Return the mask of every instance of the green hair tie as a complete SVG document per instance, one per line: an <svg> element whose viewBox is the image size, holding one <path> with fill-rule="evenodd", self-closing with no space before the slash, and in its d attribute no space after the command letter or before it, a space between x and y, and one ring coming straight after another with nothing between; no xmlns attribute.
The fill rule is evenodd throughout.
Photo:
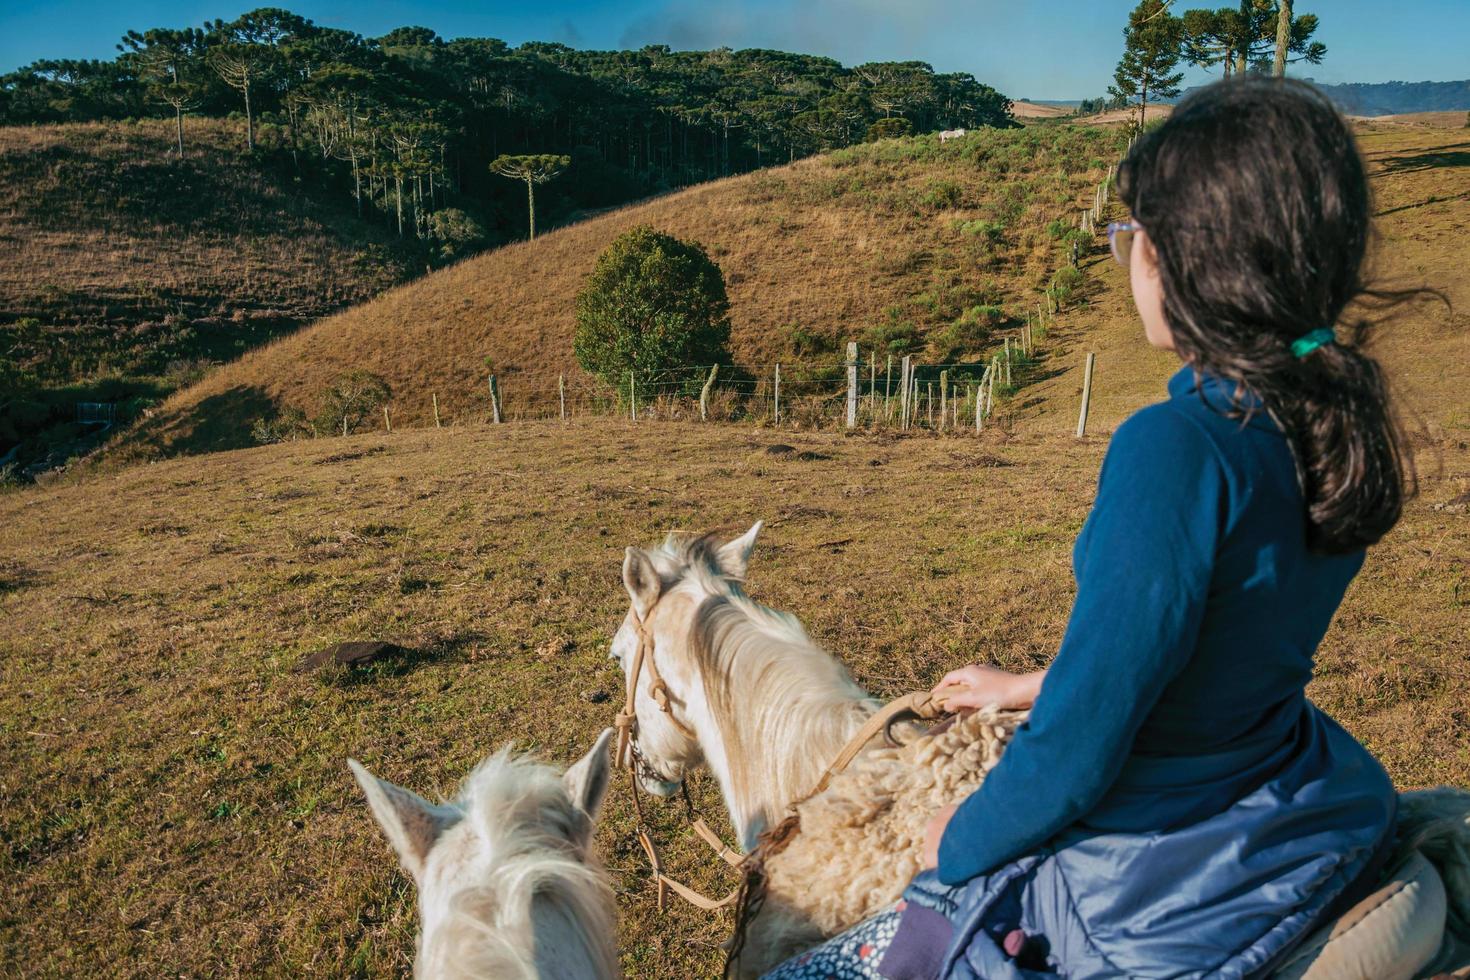
<svg viewBox="0 0 1470 980"><path fill-rule="evenodd" d="M1335 334L1332 328L1317 328L1295 340L1291 343L1291 351L1294 356L1299 359L1306 356L1323 345L1335 342Z"/></svg>

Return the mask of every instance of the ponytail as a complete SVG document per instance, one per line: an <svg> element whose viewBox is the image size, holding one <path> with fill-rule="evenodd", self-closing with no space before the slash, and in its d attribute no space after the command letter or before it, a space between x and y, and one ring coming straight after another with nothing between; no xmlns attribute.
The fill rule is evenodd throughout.
<svg viewBox="0 0 1470 980"><path fill-rule="evenodd" d="M1238 79L1211 85L1183 101L1163 125L1138 140L1119 170L1119 196L1146 229L1158 255L1166 316L1178 354L1194 368L1232 381L1248 396L1236 404L1242 416L1258 401L1281 425L1293 449L1304 499L1308 546L1320 553L1349 553L1377 542L1396 524L1415 485L1406 440L1394 414L1383 369L1363 348L1372 322L1343 323L1351 306L1381 308L1429 291L1369 289L1360 278L1372 219L1366 171L1346 121L1323 95L1305 84L1279 79ZM1336 324L1335 341L1292 345L1306 333Z"/></svg>

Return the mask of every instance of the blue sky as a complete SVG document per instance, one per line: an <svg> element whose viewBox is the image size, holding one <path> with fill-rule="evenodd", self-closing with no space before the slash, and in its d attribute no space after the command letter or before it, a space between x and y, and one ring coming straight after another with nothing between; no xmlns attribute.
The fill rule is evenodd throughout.
<svg viewBox="0 0 1470 980"><path fill-rule="evenodd" d="M231 18L256 5L282 5L317 22L372 36L402 25L426 25L446 37L491 35L515 44L528 40L553 40L584 48L638 47L648 43L667 43L677 48L766 47L828 55L850 65L873 60L924 60L942 71L967 71L1015 98L1066 99L1102 95L1121 51L1121 26L1135 0L647 0L544 0L535 4L489 0L359 0L0 0L0 72L44 57L111 57L117 40L130 28L190 26L217 17ZM1297 0L1297 11L1318 13L1324 21L1317 37L1329 46L1328 59L1304 72L1323 82L1457 80L1470 76L1470 0ZM1179 8L1226 5L1230 0L1179 0ZM1207 79L1203 72L1191 72L1185 84Z"/></svg>

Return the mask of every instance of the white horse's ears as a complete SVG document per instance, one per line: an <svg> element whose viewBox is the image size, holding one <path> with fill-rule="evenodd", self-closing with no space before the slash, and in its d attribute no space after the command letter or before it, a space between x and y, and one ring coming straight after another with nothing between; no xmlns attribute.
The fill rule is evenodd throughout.
<svg viewBox="0 0 1470 980"><path fill-rule="evenodd" d="M717 560L722 571L732 578L745 579L748 569L749 559L764 522L758 520L743 535L720 546L717 553Z"/></svg>
<svg viewBox="0 0 1470 980"><path fill-rule="evenodd" d="M626 551L622 572L624 584L634 605L635 610L640 618L646 615L657 601L662 589L661 579L649 556L639 548L629 546Z"/></svg>
<svg viewBox="0 0 1470 980"><path fill-rule="evenodd" d="M355 760L349 759L348 764L365 794L373 813L399 857L401 864L416 880L420 879L429 853L441 834L459 820L459 812L451 807L434 805L413 792L375 776Z"/></svg>
<svg viewBox="0 0 1470 980"><path fill-rule="evenodd" d="M583 811L591 820L595 821L609 785L611 774L609 745L614 735L614 729L608 727L601 734L591 749L576 763L567 770L562 779L573 804Z"/></svg>

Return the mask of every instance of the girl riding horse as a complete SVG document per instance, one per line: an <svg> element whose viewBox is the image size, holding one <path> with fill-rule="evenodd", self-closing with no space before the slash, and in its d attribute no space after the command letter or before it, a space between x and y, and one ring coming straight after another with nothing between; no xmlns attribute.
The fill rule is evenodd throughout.
<svg viewBox="0 0 1470 980"><path fill-rule="evenodd" d="M986 781L964 803L937 812L928 830L927 864L896 907L774 970L780 980L809 977L1242 977L1266 975L1307 935L1367 893L1385 860L1396 816L1394 787L1373 755L1305 698L1316 648L1370 547L1397 522L1412 483L1381 369L1361 348L1370 325L1349 318L1355 299L1392 296L1366 288L1361 274L1372 219L1366 173L1347 123L1321 94L1302 83L1242 79L1210 86L1182 102L1164 125L1141 136L1119 169L1119 192L1133 219L1108 228L1114 255L1126 267L1147 341L1177 354L1182 366L1168 384L1168 398L1133 415L1112 435L1092 511L1073 549L1078 592L1064 639L1049 670L1022 676L974 664L944 677L969 689L950 705L1033 706L1031 715Z"/></svg>

